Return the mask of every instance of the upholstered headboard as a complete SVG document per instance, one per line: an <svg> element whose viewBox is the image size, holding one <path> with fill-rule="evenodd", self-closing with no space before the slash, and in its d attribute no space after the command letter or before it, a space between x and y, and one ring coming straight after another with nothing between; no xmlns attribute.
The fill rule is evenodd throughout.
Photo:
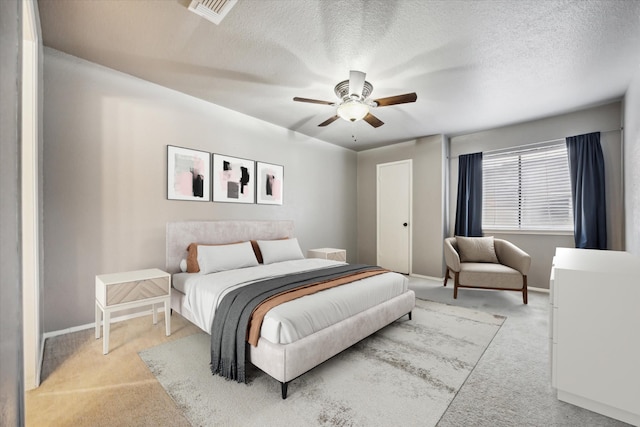
<svg viewBox="0 0 640 427"><path fill-rule="evenodd" d="M214 244L234 243L251 240L270 240L288 237L294 237L294 222L289 220L280 220L278 221L190 221L168 222L166 226L166 270L170 273L175 273L180 271L179 265L181 260L187 258L187 248L191 243Z"/></svg>

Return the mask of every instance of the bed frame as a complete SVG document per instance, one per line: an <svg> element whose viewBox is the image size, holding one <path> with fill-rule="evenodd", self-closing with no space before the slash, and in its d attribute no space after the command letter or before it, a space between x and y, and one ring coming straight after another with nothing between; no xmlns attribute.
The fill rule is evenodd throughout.
<svg viewBox="0 0 640 427"><path fill-rule="evenodd" d="M410 290L403 294L295 342L288 344L274 344L260 337L257 348L247 344L249 359L251 363L281 383L282 398L286 400L288 383L313 368L360 341L385 326L406 315L411 319L411 312L415 305L415 293ZM166 223L166 268L169 273L179 272L180 261L186 258L188 245L193 242L215 244L231 243L252 240L267 240L294 236L294 221L187 221ZM183 307L184 294L172 288L171 308L179 313L193 323L193 315Z"/></svg>

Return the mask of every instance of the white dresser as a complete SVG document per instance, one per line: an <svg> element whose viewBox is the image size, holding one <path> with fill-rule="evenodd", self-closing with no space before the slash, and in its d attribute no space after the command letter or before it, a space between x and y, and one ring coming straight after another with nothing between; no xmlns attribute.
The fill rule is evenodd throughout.
<svg viewBox="0 0 640 427"><path fill-rule="evenodd" d="M552 386L556 389L558 399L634 425L640 425L640 258L626 252L557 248L550 279L550 341Z"/></svg>

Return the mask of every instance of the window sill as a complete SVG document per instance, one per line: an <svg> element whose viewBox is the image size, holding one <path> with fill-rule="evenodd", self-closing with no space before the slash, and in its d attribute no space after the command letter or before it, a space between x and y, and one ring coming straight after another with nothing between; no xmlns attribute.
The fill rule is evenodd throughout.
<svg viewBox="0 0 640 427"><path fill-rule="evenodd" d="M483 229L483 234L508 234L531 235L560 235L573 236L573 231L557 230L511 230L489 229Z"/></svg>

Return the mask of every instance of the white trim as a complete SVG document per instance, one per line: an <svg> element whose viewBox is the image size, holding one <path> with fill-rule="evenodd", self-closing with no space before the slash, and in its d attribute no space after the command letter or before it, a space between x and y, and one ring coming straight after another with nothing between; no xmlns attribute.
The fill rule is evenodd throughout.
<svg viewBox="0 0 640 427"><path fill-rule="evenodd" d="M45 342L46 339L43 334L42 339L39 348L40 351L38 365L38 386L40 385L42 368L44 362Z"/></svg>
<svg viewBox="0 0 640 427"><path fill-rule="evenodd" d="M94 321L93 323L81 325L61 330L48 332L44 333L44 339L76 332L88 329L94 329L96 324ZM138 312L120 316L112 318L110 323L115 323L149 315L153 315L153 309L149 309ZM159 312L164 312L164 306L159 306L157 310Z"/></svg>
<svg viewBox="0 0 640 427"><path fill-rule="evenodd" d="M40 293L40 269L41 259L40 255L39 190L39 127L39 70L40 66L39 49L40 40L39 33L40 24L37 2L33 0L21 0L23 5L22 50L22 117L21 178L22 186L21 191L22 249L22 292L23 300L22 307L23 329L22 333L23 345L23 366L25 391L37 388L40 384L43 348L44 341L42 337L40 310L42 303Z"/></svg>
<svg viewBox="0 0 640 427"><path fill-rule="evenodd" d="M429 280L442 282L444 281L444 277L439 277L429 276L418 274L412 273L408 275L411 277L412 277L424 279Z"/></svg>
<svg viewBox="0 0 640 427"><path fill-rule="evenodd" d="M442 282L444 281L444 277L436 277L417 274L411 273L413 274L409 274L410 277L413 277L422 279ZM550 289L544 288L534 287L528 286L527 288L529 291L548 294L550 293Z"/></svg>
<svg viewBox="0 0 640 427"><path fill-rule="evenodd" d="M545 288L533 287L528 286L527 289L530 291L541 293L550 294L550 289Z"/></svg>
<svg viewBox="0 0 640 427"><path fill-rule="evenodd" d="M534 235L565 235L572 236L575 232L572 230L530 230L524 229L520 230L512 229L483 229L483 234L486 235L487 233L492 234L514 234L527 235L525 234Z"/></svg>

